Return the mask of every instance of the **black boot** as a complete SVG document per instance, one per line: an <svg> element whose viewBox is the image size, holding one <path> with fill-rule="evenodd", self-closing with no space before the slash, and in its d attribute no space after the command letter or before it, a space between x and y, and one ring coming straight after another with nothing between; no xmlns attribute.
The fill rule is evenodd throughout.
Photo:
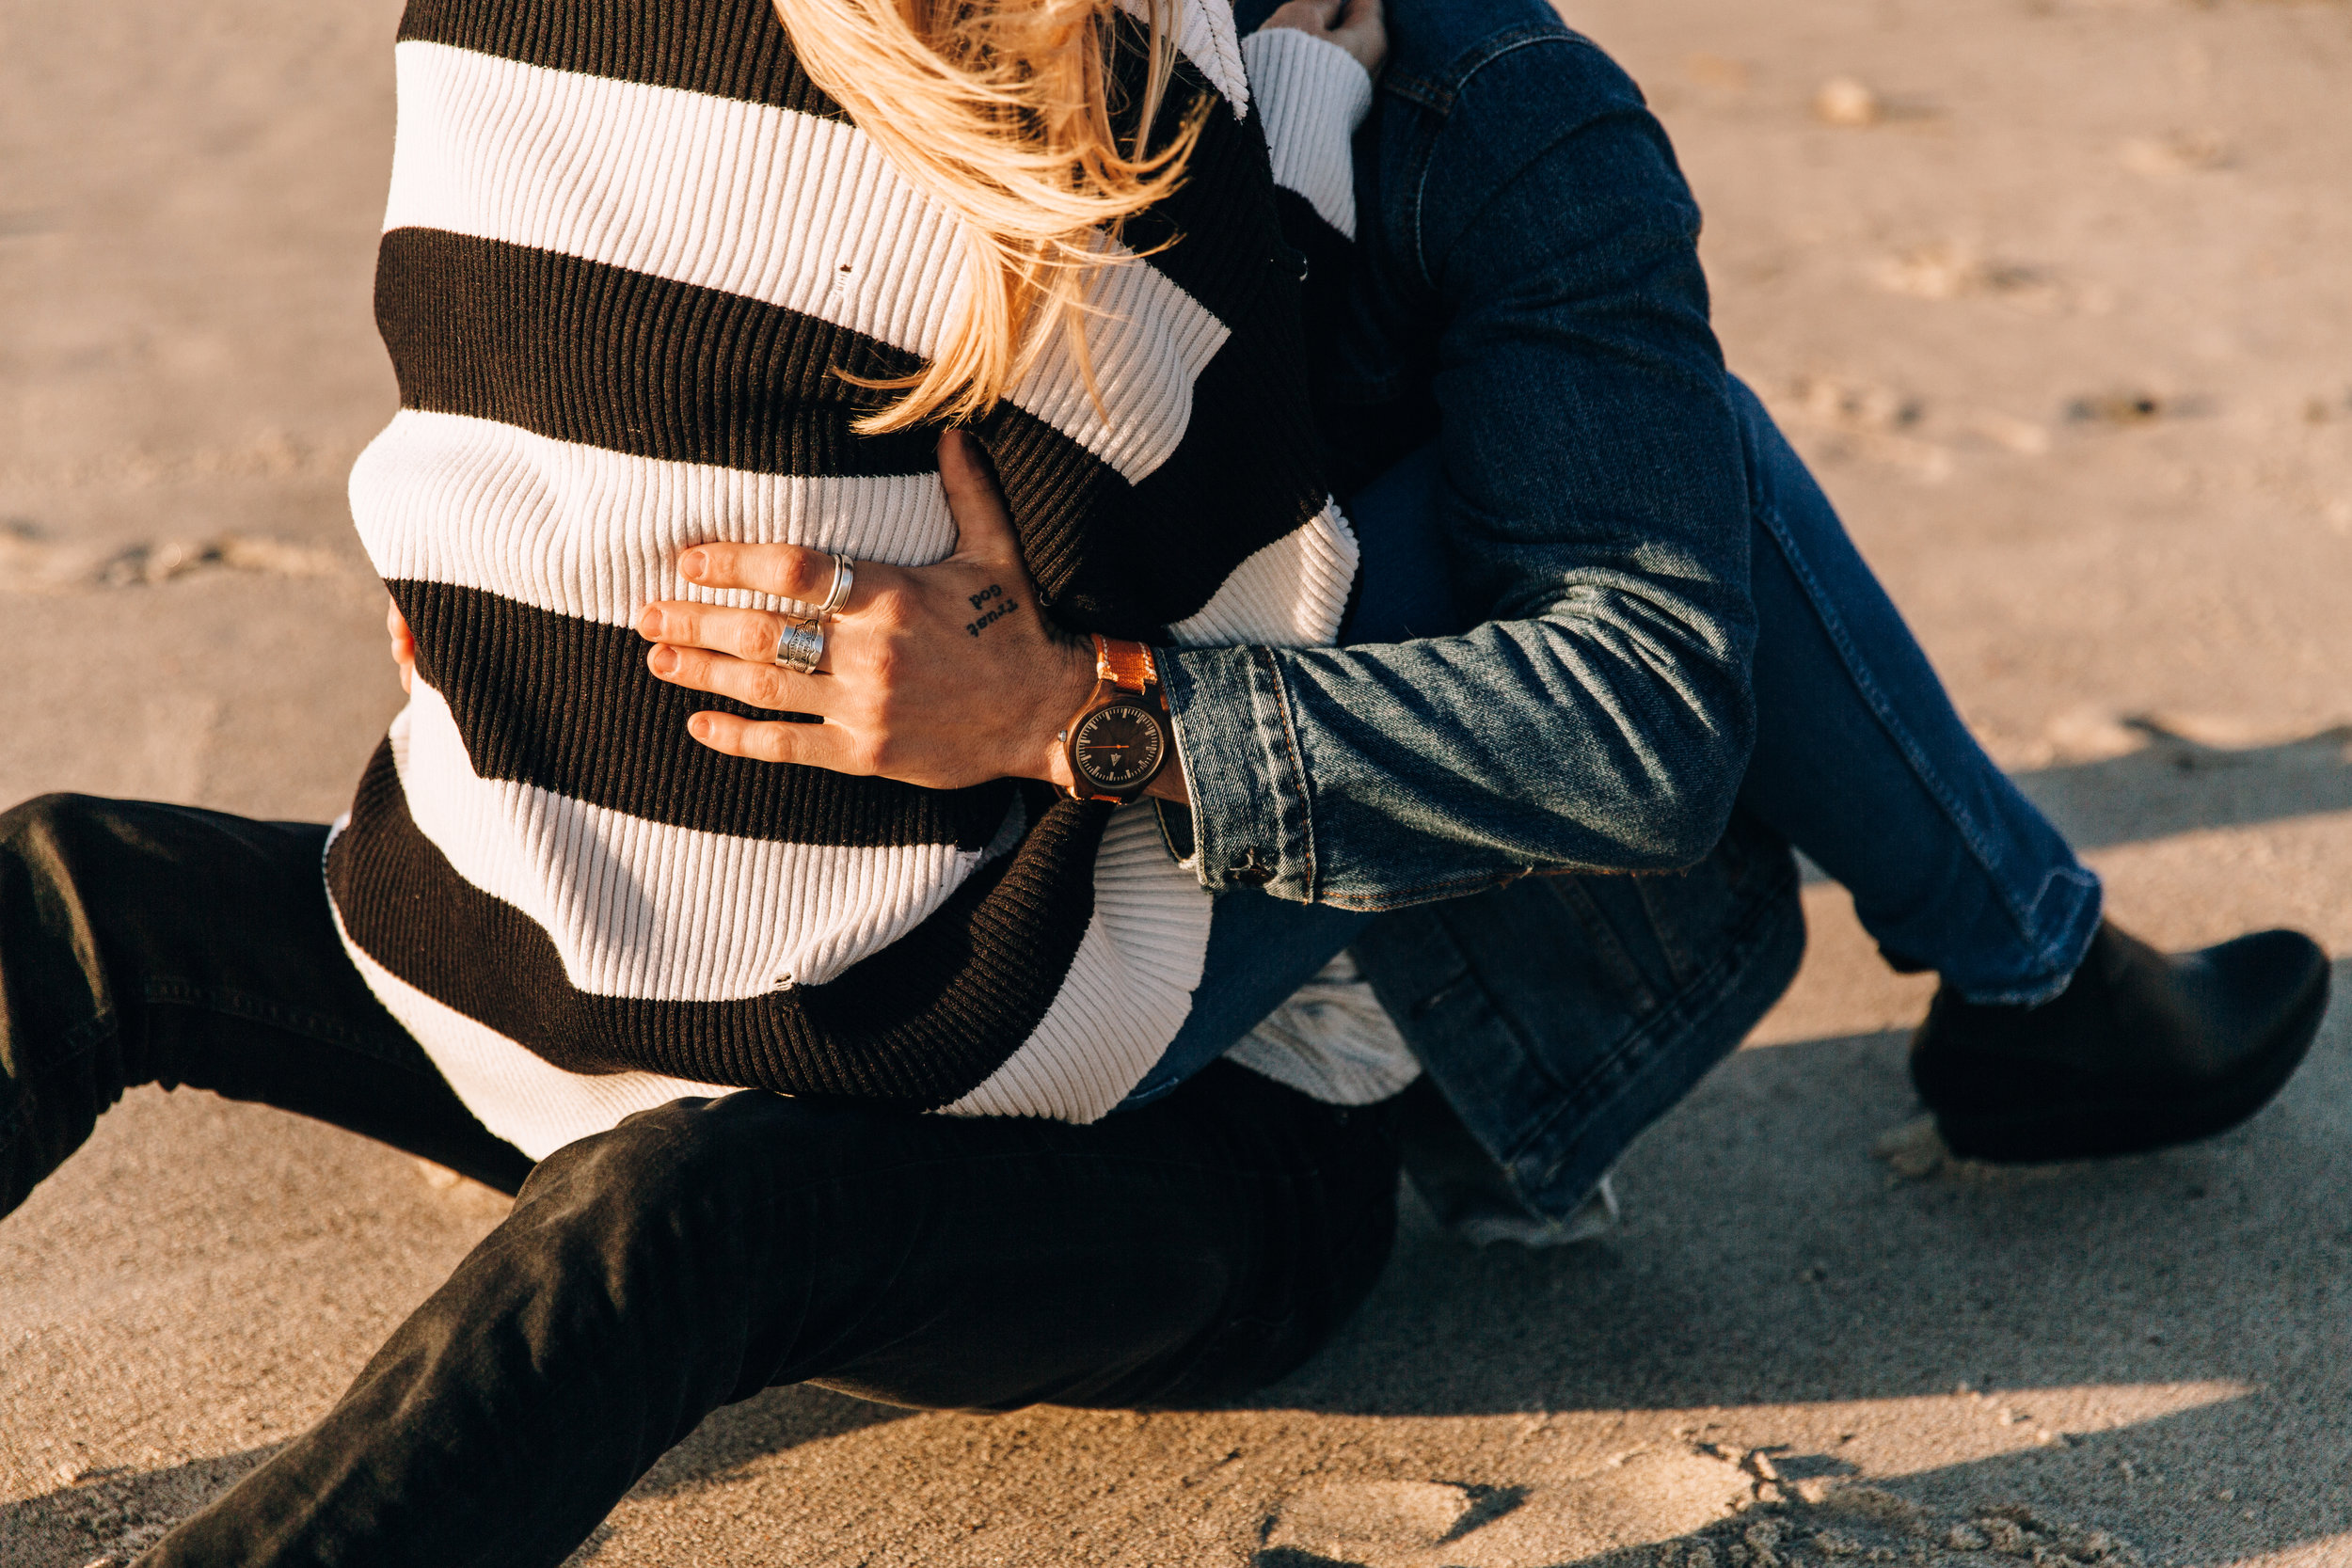
<svg viewBox="0 0 2352 1568"><path fill-rule="evenodd" d="M1915 1084L1954 1154L1990 1162L2036 1163L2136 1153L2213 1135L2248 1118L2275 1094L2304 1057L2326 1010L2329 974L2328 955L2307 936L2287 929L2260 932L2194 953L2168 957L2105 922L2065 992L2034 1007L1972 1005L1944 987L1914 1037L1910 1064Z"/></svg>

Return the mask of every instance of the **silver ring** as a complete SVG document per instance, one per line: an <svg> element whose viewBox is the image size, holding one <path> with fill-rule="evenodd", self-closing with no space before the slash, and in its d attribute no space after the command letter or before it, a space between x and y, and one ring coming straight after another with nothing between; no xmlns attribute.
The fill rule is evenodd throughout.
<svg viewBox="0 0 2352 1568"><path fill-rule="evenodd" d="M814 619L798 622L787 622L780 632L772 658L773 665L803 675L814 673L824 656L826 641L821 625Z"/></svg>
<svg viewBox="0 0 2352 1568"><path fill-rule="evenodd" d="M834 571L826 597L815 613L818 621L833 617L844 607L853 589L855 571L850 557L843 553L835 553L833 558Z"/></svg>

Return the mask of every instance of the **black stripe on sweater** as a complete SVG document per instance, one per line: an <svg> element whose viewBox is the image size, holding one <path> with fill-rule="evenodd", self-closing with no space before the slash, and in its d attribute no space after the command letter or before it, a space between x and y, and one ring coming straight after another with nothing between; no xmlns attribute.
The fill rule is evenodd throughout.
<svg viewBox="0 0 2352 1568"><path fill-rule="evenodd" d="M409 0L398 33L399 40L440 43L545 68L723 97L835 119L845 118L837 105L811 84L794 57L780 21L767 0L703 0L650 4L644 0Z"/></svg>
<svg viewBox="0 0 2352 1568"><path fill-rule="evenodd" d="M380 241L375 293L378 325L392 359L405 407L493 420L557 439L657 459L795 476L918 473L935 468L935 434L917 431L871 438L852 434L851 421L882 400L829 373L835 367L868 377L905 374L920 361L854 331L757 301L557 253L433 230L399 228Z"/></svg>
<svg viewBox="0 0 2352 1568"><path fill-rule="evenodd" d="M812 84L793 55L781 22L766 0L703 0L697 4L651 4L634 0L411 0L400 29L400 40L439 43L548 69L705 94L834 119L848 119L839 106ZM1168 146L1194 103L1216 99L1182 185L1129 225L1125 237L1138 249L1153 251L1152 263L1221 319L1246 307L1272 253L1272 223L1260 221L1265 204L1246 184L1248 165L1266 166L1267 156L1258 124L1237 119L1190 61L1179 58L1149 145ZM1123 143L1135 120L1118 107L1140 103L1144 80L1141 24L1122 12L1116 20L1131 42L1119 55L1120 82L1113 97L1115 125Z"/></svg>
<svg viewBox="0 0 2352 1568"><path fill-rule="evenodd" d="M448 702L478 777L528 784L571 799L678 828L745 838L853 848L949 844L973 851L992 841L1010 808L1014 784L1004 780L953 791L728 756L691 740L685 727L693 712L717 709L765 721L784 716L661 682L645 666L649 644L631 631L530 607L484 590L396 579L388 585L415 636L420 675Z"/></svg>
<svg viewBox="0 0 2352 1568"><path fill-rule="evenodd" d="M927 1111L953 1101L982 1083L1034 1033L1061 986L1091 916L1093 863L1109 808L1041 797L1031 803L1042 815L1018 852L980 870L916 930L828 983L723 1003L663 1002L594 995L572 988L549 935L521 911L466 881L413 823L388 745L379 750L361 782L351 822L328 853L327 882L351 940L405 983L569 1071L596 1074L639 1069L697 1081L805 1095L845 1095Z"/></svg>
<svg viewBox="0 0 2352 1568"><path fill-rule="evenodd" d="M1221 320L1231 323L1247 311L1266 281L1281 275L1279 221L1272 207L1273 182L1269 152L1258 119L1238 120L1188 61L1181 61L1149 140L1153 147L1170 145L1192 109L1203 97L1215 99L1181 180L1152 206L1128 219L1120 238ZM1123 54L1119 97L1139 103L1143 87L1138 53Z"/></svg>
<svg viewBox="0 0 2352 1568"><path fill-rule="evenodd" d="M1357 245L1325 220L1306 197L1279 188L1276 194L1284 236L1296 252L1306 280L1300 291L1302 340L1320 348L1311 358L1309 401L1323 436L1324 469L1335 494L1346 498L1436 436L1436 408L1428 394L1430 345L1421 342L1396 343L1393 327L1373 328L1359 319L1380 293ZM1377 367L1366 369L1360 345L1369 341L1386 350ZM1411 404L1401 404L1393 390L1404 384L1422 388ZM1402 363L1415 364L1411 373L1398 372Z"/></svg>
<svg viewBox="0 0 2352 1568"><path fill-rule="evenodd" d="M869 377L903 373L918 361L870 338L764 302L545 251L431 230L399 229L381 241L377 313L407 407L497 420L557 439L657 459L801 476L932 472L936 436L928 430L868 439L849 431L866 395L823 371L834 363ZM1240 561L1295 530L1322 505L1317 443L1307 403L1305 355L1295 326L1295 282L1279 277L1260 292L1194 387L1191 426L1170 459L1134 487L1061 431L1006 403L977 427L996 461L1036 582L1048 607L1070 629L1139 637L1198 612Z"/></svg>
<svg viewBox="0 0 2352 1568"><path fill-rule="evenodd" d="M1165 463L1132 487L1099 464L1091 475L1071 466L1055 448L1058 435L1018 410L1003 406L979 426L1006 485L1033 577L1057 618L1073 629L1137 638L1199 612L1240 562L1314 518L1328 498L1321 481L1321 444L1307 399L1307 359L1296 329L1295 281L1281 278L1266 288L1194 384L1191 421L1180 445Z"/></svg>

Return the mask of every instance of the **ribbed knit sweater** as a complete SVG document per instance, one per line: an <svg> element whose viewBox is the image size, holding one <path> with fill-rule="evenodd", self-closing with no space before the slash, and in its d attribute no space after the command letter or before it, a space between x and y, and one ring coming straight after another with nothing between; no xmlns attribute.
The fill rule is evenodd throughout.
<svg viewBox="0 0 2352 1568"><path fill-rule="evenodd" d="M487 1126L534 1156L676 1096L754 1086L959 1112L1096 1118L1129 1092L1181 1026L1201 972L1210 902L1167 851L1149 806L1112 811L1006 781L950 793L719 755L686 737L687 716L725 703L652 678L632 624L651 599L709 597L674 574L677 551L697 540L785 541L905 565L941 559L955 540L927 432L862 438L850 426L875 398L832 372L897 376L920 364L955 311L958 230L803 74L765 0L413 0L399 32L399 123L376 295L402 409L355 467L351 500L363 541L417 638L417 683L328 850L327 883L347 946L372 986ZM1102 274L1089 334L1101 405L1058 344L977 430L995 461L1042 606L1063 626L1184 645L1329 641L1353 584L1356 546L1318 472L1298 329L1296 254L1283 242L1275 181L1318 223L1353 232L1347 139L1370 98L1360 68L1303 33L1252 39L1258 119L1228 11L1215 0L1178 0L1179 72L1167 126L1195 93L1216 98L1184 185L1126 230L1135 258Z"/></svg>

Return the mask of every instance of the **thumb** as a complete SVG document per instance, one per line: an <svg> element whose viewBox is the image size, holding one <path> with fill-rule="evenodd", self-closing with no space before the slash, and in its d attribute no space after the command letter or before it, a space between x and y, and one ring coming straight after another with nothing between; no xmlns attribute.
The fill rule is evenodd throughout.
<svg viewBox="0 0 2352 1568"><path fill-rule="evenodd" d="M938 448L941 477L952 517L959 529L955 558L994 563L1023 564L1020 546L1002 491L979 444L962 430L950 429L943 434Z"/></svg>

